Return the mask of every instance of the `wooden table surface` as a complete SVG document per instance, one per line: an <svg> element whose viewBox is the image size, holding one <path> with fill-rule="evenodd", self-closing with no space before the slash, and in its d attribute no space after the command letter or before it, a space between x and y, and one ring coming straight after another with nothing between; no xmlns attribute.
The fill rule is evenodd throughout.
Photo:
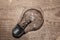
<svg viewBox="0 0 60 40"><path fill-rule="evenodd" d="M0 0L0 40L60 40L60 0ZM20 19L21 21L21 18L25 10L30 9L30 8L34 8L40 10L42 13L44 18L44 22L42 27L40 27L42 28L36 31L33 31L29 32L21 37L22 38L15 39L17 38L12 37L12 33L11 32L12 30L15 26Z"/></svg>

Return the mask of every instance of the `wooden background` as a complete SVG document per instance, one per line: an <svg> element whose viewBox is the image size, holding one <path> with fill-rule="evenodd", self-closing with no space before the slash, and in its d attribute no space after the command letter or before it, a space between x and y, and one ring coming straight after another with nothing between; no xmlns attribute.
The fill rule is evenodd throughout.
<svg viewBox="0 0 60 40"><path fill-rule="evenodd" d="M60 0L0 0L0 40L60 40ZM11 32L12 30L15 26L20 19L21 21L21 18L23 14L23 13L26 9L30 9L28 8L35 8L39 10L41 10L42 13L44 18L44 23L42 27L40 28L42 29L38 29L40 30L30 32L22 36L21 38L17 39L13 37L12 36Z"/></svg>

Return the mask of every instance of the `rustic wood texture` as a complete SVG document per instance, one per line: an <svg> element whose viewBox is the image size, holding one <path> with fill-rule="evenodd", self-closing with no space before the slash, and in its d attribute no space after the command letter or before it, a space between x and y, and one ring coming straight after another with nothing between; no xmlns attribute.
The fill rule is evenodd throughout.
<svg viewBox="0 0 60 40"><path fill-rule="evenodd" d="M0 0L0 40L60 40L60 0ZM11 30L12 32L12 30L18 22L19 21L20 21L23 14L25 10L29 9L30 8L35 8L41 11L43 15L44 19L44 23L42 27L40 28L42 29L38 29L40 30L30 32L22 36L21 38L17 39L13 37L12 36Z"/></svg>

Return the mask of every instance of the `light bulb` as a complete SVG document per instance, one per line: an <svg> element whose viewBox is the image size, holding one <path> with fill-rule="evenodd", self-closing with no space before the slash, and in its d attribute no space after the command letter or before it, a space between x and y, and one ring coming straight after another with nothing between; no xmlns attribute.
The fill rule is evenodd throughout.
<svg viewBox="0 0 60 40"><path fill-rule="evenodd" d="M23 16L21 22L16 25L16 26L12 31L13 36L16 38L18 38L27 33L31 31L35 31L41 28L42 25L44 20L43 21L43 17L40 11L36 9L27 9L29 10L25 11Z"/></svg>

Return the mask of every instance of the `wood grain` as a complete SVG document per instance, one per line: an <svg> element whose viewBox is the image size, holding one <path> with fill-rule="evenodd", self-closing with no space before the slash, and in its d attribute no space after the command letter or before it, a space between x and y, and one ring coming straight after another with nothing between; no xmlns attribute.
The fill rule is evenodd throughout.
<svg viewBox="0 0 60 40"><path fill-rule="evenodd" d="M59 40L60 38L59 36L60 36L60 0L0 0L0 40ZM42 28L36 31L32 31L32 32L27 33L27 34L23 35L21 38L17 39L13 37L11 32L13 28L15 27L15 26L18 23L18 21L20 21L21 20L21 18L25 10L29 9L29 8L34 8L39 10L42 10L41 12L42 12L44 19L44 23L43 26L41 27ZM59 37L59 38L58 37ZM57 39L58 38L58 39Z"/></svg>

